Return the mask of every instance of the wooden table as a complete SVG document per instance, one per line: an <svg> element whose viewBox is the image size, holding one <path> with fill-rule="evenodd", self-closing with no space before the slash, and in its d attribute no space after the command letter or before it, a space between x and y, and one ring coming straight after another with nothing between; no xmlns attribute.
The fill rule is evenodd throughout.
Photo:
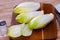
<svg viewBox="0 0 60 40"><path fill-rule="evenodd" d="M26 1L32 1L39 2L50 3L54 5L58 4L60 1L60 0L0 0L0 19L3 19L7 21L7 26L10 26L11 24L12 11L15 6L20 3ZM60 27L58 23L58 20L57 22L57 40L60 40Z"/></svg>

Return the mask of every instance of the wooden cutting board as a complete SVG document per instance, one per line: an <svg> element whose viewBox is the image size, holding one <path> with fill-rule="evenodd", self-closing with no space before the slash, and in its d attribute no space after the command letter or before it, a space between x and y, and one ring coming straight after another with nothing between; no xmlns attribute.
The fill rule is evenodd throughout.
<svg viewBox="0 0 60 40"><path fill-rule="evenodd" d="M54 16L54 20L49 23L45 28L41 29L33 30L33 32L31 36L27 37L23 37L23 36L16 38L10 38L10 40L56 40L57 36L57 32L56 21L55 11L53 6L51 4L41 3L41 6L39 10L44 10L45 15L46 14L51 13L53 13L55 17ZM12 20L11 24L13 25L18 24L15 20L16 14L13 14L12 16Z"/></svg>

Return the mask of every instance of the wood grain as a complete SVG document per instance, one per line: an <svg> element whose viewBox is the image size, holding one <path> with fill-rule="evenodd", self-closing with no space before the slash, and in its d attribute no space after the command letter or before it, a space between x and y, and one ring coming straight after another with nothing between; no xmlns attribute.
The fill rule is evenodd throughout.
<svg viewBox="0 0 60 40"><path fill-rule="evenodd" d="M55 16L53 21L49 23L46 27L42 29L34 30L33 31L32 35L28 37L20 37L13 39L12 37L11 40L40 40L44 39L42 40L49 39L56 39L57 37L57 31L55 30L57 30L56 26L57 28L56 23L56 16ZM50 4L41 3L41 7L40 10L44 10L44 12L45 14L52 13L55 15L54 7ZM17 24L17 22L15 20L16 14L13 14L12 17L12 25Z"/></svg>
<svg viewBox="0 0 60 40"><path fill-rule="evenodd" d="M53 5L49 4L42 3L42 8L40 9L45 11L44 12L45 14L52 13L53 13L55 17L54 16L54 20L43 29L44 33L44 39L52 39L57 38L57 29L56 20L56 16L55 11Z"/></svg>

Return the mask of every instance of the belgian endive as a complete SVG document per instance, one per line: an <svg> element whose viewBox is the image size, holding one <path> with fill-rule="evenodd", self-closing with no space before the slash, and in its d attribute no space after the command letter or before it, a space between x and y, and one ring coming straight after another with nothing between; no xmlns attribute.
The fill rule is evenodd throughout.
<svg viewBox="0 0 60 40"><path fill-rule="evenodd" d="M30 36L32 33L32 29L29 29L27 26L27 24L20 24L18 25L14 25L9 28L8 27L8 32L7 33L9 37L16 38L22 36Z"/></svg>
<svg viewBox="0 0 60 40"><path fill-rule="evenodd" d="M13 25L8 28L8 32L7 33L9 37L15 38L21 36L21 25Z"/></svg>
<svg viewBox="0 0 60 40"><path fill-rule="evenodd" d="M51 12L50 14L48 14L37 16L37 17L32 19L28 25L28 28L33 29L39 29L44 27L54 19L54 16Z"/></svg>
<svg viewBox="0 0 60 40"><path fill-rule="evenodd" d="M38 16L39 15L44 15L44 11L33 11L35 12L23 13L22 13L16 16L16 21L20 23L26 23L30 22L31 18L32 20L33 18Z"/></svg>
<svg viewBox="0 0 60 40"><path fill-rule="evenodd" d="M13 11L13 12L18 14L23 13L35 11L39 9L40 7L40 3L36 2L25 2L21 3L14 8Z"/></svg>

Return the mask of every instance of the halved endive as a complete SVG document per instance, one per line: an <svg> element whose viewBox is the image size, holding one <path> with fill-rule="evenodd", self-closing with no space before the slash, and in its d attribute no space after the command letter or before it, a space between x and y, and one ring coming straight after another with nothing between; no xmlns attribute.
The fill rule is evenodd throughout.
<svg viewBox="0 0 60 40"><path fill-rule="evenodd" d="M30 12L38 10L40 7L40 3L34 2L24 2L22 3L21 3L14 8L13 11L13 12L17 14Z"/></svg>
<svg viewBox="0 0 60 40"><path fill-rule="evenodd" d="M28 25L23 23L22 26L22 36L30 36L31 35L33 30L28 28Z"/></svg>
<svg viewBox="0 0 60 40"><path fill-rule="evenodd" d="M44 11L33 11L35 12L23 13L22 13L16 16L16 21L20 23L28 23L30 20L39 15L44 15Z"/></svg>
<svg viewBox="0 0 60 40"><path fill-rule="evenodd" d="M42 15L35 17L37 18L33 18L30 22L29 21L28 28L33 29L39 29L44 27L54 19L54 15L51 13L49 14Z"/></svg>
<svg viewBox="0 0 60 40"><path fill-rule="evenodd" d="M8 27L8 32L7 33L9 37L11 37L15 38L21 36L21 25L15 25L11 26L9 29Z"/></svg>
<svg viewBox="0 0 60 40"><path fill-rule="evenodd" d="M7 33L9 37L16 38L22 36L30 36L32 33L32 29L29 29L26 24L22 24L18 25L14 25L9 28Z"/></svg>

